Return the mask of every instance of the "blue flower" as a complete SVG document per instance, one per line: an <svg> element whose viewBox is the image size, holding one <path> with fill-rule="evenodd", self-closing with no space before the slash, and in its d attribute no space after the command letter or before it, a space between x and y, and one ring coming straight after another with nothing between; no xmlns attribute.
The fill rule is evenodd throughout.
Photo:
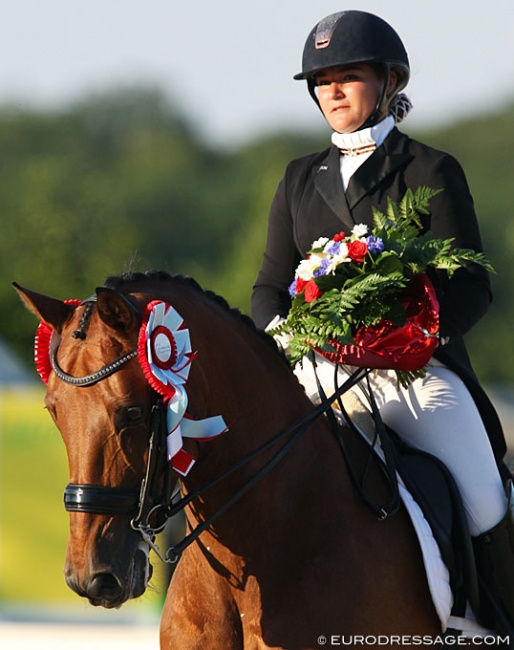
<svg viewBox="0 0 514 650"><path fill-rule="evenodd" d="M296 276L295 278L289 286L288 288L288 292L291 298L294 298L296 295Z"/></svg>
<svg viewBox="0 0 514 650"><path fill-rule="evenodd" d="M340 251L341 243L339 240L338 242L334 242L329 245L326 246L324 252L329 254L332 255L338 255Z"/></svg>
<svg viewBox="0 0 514 650"><path fill-rule="evenodd" d="M313 274L314 277L316 277L327 274L327 269L330 263L329 259L325 257L321 262L318 268Z"/></svg>
<svg viewBox="0 0 514 650"><path fill-rule="evenodd" d="M371 236L366 237L366 242L368 249L371 254L375 254L383 252L384 248L384 244L382 238Z"/></svg>

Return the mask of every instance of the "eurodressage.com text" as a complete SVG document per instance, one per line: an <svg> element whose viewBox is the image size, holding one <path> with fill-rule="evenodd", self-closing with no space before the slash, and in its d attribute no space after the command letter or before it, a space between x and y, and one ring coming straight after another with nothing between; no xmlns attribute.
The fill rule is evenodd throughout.
<svg viewBox="0 0 514 650"><path fill-rule="evenodd" d="M413 646L439 646L445 644L449 646L499 646L508 645L510 641L510 636L498 636L494 635L466 637L462 636L446 636L408 635L334 635L328 636L320 635L318 638L318 646L323 647L350 646L402 646L406 647Z"/></svg>

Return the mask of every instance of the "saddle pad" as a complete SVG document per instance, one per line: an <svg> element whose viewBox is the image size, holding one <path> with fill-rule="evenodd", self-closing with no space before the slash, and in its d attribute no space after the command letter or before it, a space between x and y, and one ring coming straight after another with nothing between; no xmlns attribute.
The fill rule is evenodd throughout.
<svg viewBox="0 0 514 650"><path fill-rule="evenodd" d="M494 635L494 631L482 627L476 620L470 606L467 607L465 617L452 616L451 611L453 603L453 597L450 587L448 570L442 559L437 543L433 535L429 524L425 518L421 509L403 484L401 478L398 476L400 496L409 515L420 544L429 587L435 608L440 619L443 633L448 629L460 631L462 637L484 637Z"/></svg>
<svg viewBox="0 0 514 650"><path fill-rule="evenodd" d="M398 475L398 483L401 498L409 515L420 544L429 587L436 611L439 617L443 631L447 629L453 603L453 595L450 587L449 572L442 559L440 551L429 524L423 514L421 509Z"/></svg>

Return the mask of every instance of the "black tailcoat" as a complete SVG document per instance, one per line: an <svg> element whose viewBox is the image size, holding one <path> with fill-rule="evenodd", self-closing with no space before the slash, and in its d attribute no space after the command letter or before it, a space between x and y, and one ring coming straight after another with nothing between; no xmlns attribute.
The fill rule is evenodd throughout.
<svg viewBox="0 0 514 650"><path fill-rule="evenodd" d="M258 327L265 328L276 315L286 316L290 307L288 288L293 279L296 267L316 239L323 236L330 238L342 231L349 233L355 224L365 224L373 228L372 207L386 212L388 198L397 203L408 189L415 190L421 186L444 190L430 201L430 214L424 218L424 228L431 231L434 238L453 238L456 246L482 252L482 245L472 197L462 168L453 157L410 138L395 128L380 147L359 167L350 180L346 193L343 188L340 171L340 152L334 147L290 162L278 188L270 211L267 243L262 266L255 284L252 299L252 315ZM497 460L503 458L506 450L503 433L497 414L475 375L462 337L486 312L492 300L488 274L480 267L458 270L450 280L443 271L430 273L439 299L441 336L450 336L450 342L436 350L434 356L456 372L466 383L486 424Z"/></svg>

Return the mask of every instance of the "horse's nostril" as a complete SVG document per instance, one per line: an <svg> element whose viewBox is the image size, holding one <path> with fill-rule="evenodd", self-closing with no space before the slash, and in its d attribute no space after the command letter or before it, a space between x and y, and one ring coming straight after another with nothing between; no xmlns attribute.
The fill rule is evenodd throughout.
<svg viewBox="0 0 514 650"><path fill-rule="evenodd" d="M119 597L122 591L122 587L114 575L109 573L97 573L91 580L87 588L87 597L94 599L100 599L113 600Z"/></svg>

